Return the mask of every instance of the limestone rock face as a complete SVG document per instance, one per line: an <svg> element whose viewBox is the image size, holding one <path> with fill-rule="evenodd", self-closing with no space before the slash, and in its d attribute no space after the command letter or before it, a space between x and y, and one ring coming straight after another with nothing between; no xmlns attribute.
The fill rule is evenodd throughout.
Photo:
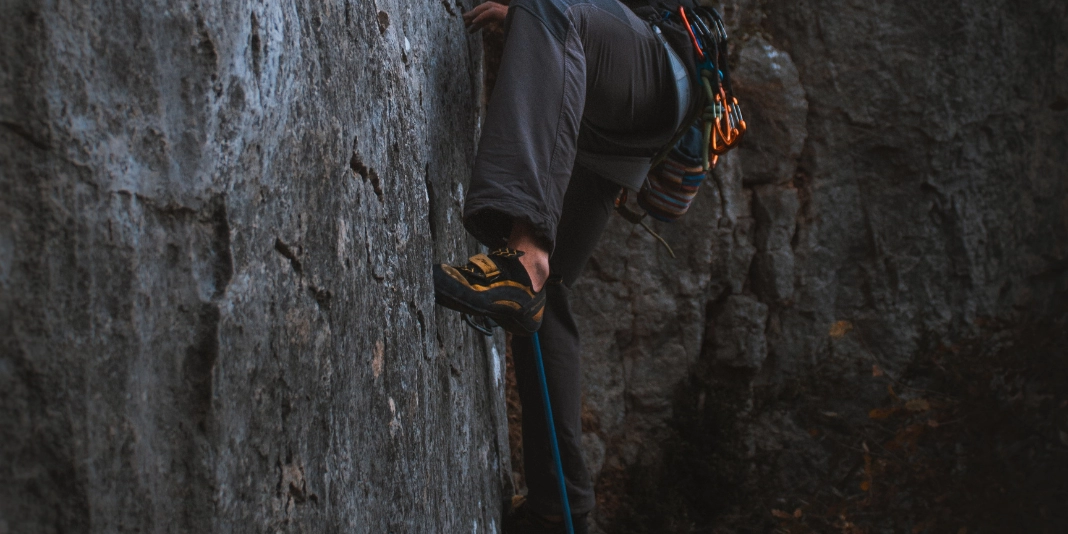
<svg viewBox="0 0 1068 534"><path fill-rule="evenodd" d="M771 183L782 184L792 179L808 133L807 128L808 102L795 65L789 54L777 49L760 36L760 34L738 44L738 64L733 73L735 94L740 100L748 128L760 134L750 136L736 151L745 171L743 178L747 184Z"/></svg>
<svg viewBox="0 0 1068 534"><path fill-rule="evenodd" d="M0 6L0 398L0 532L497 532L500 496L509 484L501 389L502 341L477 337L452 314L434 309L430 262L463 258L473 246L457 221L480 123L481 44L463 31L460 3L278 1L135 1L60 3L14 0Z"/></svg>
<svg viewBox="0 0 1068 534"><path fill-rule="evenodd" d="M709 324L706 338L709 344L704 350L717 364L735 368L759 369L767 356L767 343L765 334L768 306L746 295L732 295L727 298L725 303L715 311Z"/></svg>
<svg viewBox="0 0 1068 534"><path fill-rule="evenodd" d="M896 401L887 388L922 390L929 377L916 370L934 351L983 334L983 324L1038 324L1062 314L1068 294L1068 10L1063 2L1033 2L1025 6L994 0L949 5L912 0L891 3L826 0L800 2L732 2L722 5L732 31L735 87L750 128L740 148L724 158L686 216L674 225L655 224L680 257L674 261L646 233L620 219L613 222L574 294L583 336L590 451L602 504L598 521L605 532L773 531L771 509L810 499L840 482L850 496L862 481L849 470L858 465L864 434L878 435L868 411ZM1052 340L1056 331L1037 332Z"/></svg>
<svg viewBox="0 0 1068 534"><path fill-rule="evenodd" d="M794 257L792 241L796 231L796 220L800 207L797 190L792 187L784 187L772 185L754 187L753 206L757 227L754 238L758 253L754 260L751 276L753 290L767 302L778 303L792 299L794 291Z"/></svg>

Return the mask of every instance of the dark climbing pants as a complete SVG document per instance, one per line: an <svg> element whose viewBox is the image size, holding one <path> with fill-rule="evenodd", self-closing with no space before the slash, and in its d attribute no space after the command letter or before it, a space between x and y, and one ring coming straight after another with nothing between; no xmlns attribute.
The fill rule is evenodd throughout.
<svg viewBox="0 0 1068 534"><path fill-rule="evenodd" d="M489 247L504 246L514 220L528 222L551 249L551 273L563 276L563 284L546 285L547 303L539 333L571 510L575 515L591 511L595 504L592 484L582 456L580 347L578 332L567 296L600 238L621 187L606 179L602 170L574 165L578 149L609 156L650 155L668 141L675 129L678 108L675 84L666 52L649 26L616 0L512 0L507 23L507 35L497 82L489 105L465 206L465 228ZM523 447L529 506L538 514L560 515L561 506L530 337L515 337L511 341L523 413ZM625 139L628 149L613 148L605 139ZM634 154L634 147L643 147L649 154Z"/></svg>
<svg viewBox="0 0 1068 534"><path fill-rule="evenodd" d="M576 166L564 199L555 251L550 261L551 272L562 276L564 283L547 285L546 307L539 335L558 440L572 512L579 515L594 508L593 487L583 460L581 419L582 401L580 346L579 334L569 303L570 287L581 272L597 244L614 207L614 201L620 192L621 187ZM535 511L547 515L560 515L559 496L531 337L513 336L511 345L519 395L522 405L523 454L529 504Z"/></svg>
<svg viewBox="0 0 1068 534"><path fill-rule="evenodd" d="M493 94L490 100L465 205L464 222L468 232L492 248L505 244L513 220L528 222L552 250L563 203L578 149L604 155L651 156L670 139L676 127L677 103L676 87L667 53L648 24L616 0L512 0L508 16L506 40Z"/></svg>

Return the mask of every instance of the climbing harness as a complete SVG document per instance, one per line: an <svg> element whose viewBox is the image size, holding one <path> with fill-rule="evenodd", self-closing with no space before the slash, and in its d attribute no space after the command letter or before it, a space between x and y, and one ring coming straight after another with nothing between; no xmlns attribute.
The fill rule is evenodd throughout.
<svg viewBox="0 0 1068 534"><path fill-rule="evenodd" d="M551 407L539 337L536 331L532 336L535 360L539 379L549 434L550 443L553 459L555 464L564 521L567 533L574 534L574 528L572 520L564 475Z"/></svg>
<svg viewBox="0 0 1068 534"><path fill-rule="evenodd" d="M663 4L659 4L659 20L653 21L655 33L668 50L669 58L673 63L677 61L674 52L664 39L659 26L682 28L693 50L694 76L696 80L699 113L692 122L683 122L679 130L668 144L652 159L649 171L637 197L638 204L651 218L670 223L686 213L707 173L718 163L719 157L737 145L746 131L746 125L738 99L733 95L728 64L728 42L727 33L721 17L716 10L698 6L687 8L681 5L674 9L663 9ZM663 239L641 224L663 244ZM617 206L625 206L625 195ZM621 210L621 214L630 221L634 216L629 217Z"/></svg>
<svg viewBox="0 0 1068 534"><path fill-rule="evenodd" d="M704 101L703 111L701 115L703 136L703 169L708 170L714 167L719 157L735 146L747 130L737 98L733 94L728 63L728 37L722 18L715 9L697 6L691 9L691 17L683 6L678 6L678 19L689 35L696 57L696 66ZM662 152L661 157L669 155L669 147ZM671 12L665 14L665 19L671 19ZM654 166L660 161L654 159Z"/></svg>
<svg viewBox="0 0 1068 534"><path fill-rule="evenodd" d="M728 37L722 18L716 10L698 6L687 0L649 0L649 7L636 10L649 21L657 38L665 48L675 82L678 103L677 130L669 142L650 159L617 157L615 163L581 152L576 160L591 168L600 168L609 173L624 178L621 183L633 183L638 192L636 196L637 208L627 206L628 192L626 187L616 200L616 210L627 221L640 226L665 247L673 259L675 254L664 238L655 232L644 220L647 216L663 222L673 222L687 212L701 185L722 155L737 145L747 130L740 104L733 93L728 62ZM685 48L692 49L692 57L682 57L675 50ZM689 114L691 93L695 102Z"/></svg>

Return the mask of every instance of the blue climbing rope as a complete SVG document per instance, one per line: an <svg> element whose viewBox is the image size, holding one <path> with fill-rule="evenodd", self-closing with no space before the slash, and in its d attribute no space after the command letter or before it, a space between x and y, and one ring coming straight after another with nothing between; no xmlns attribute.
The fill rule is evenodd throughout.
<svg viewBox="0 0 1068 534"><path fill-rule="evenodd" d="M534 349L535 361L539 377L549 434L551 449L556 468L564 520L567 534L575 534L571 516L564 475L551 407L549 394L539 338L536 332L532 337Z"/></svg>

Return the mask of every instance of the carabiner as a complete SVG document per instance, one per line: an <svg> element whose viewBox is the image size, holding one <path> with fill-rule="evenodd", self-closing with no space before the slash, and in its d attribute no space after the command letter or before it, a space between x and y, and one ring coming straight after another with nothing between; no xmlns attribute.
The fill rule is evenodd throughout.
<svg viewBox="0 0 1068 534"><path fill-rule="evenodd" d="M705 57L704 52L699 44L697 39L686 15L685 10L681 5L678 9L681 18L691 38L694 48L697 52L700 59L704 61Z"/></svg>

